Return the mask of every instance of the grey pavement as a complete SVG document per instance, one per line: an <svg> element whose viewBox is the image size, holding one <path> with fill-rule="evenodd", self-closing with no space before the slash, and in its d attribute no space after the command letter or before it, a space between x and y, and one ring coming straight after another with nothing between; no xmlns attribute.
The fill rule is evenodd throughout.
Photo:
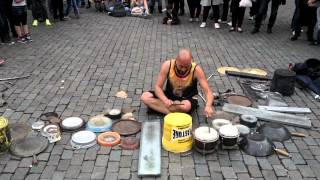
<svg viewBox="0 0 320 180"><path fill-rule="evenodd" d="M135 115L139 122L163 118L156 115L148 115L146 107L140 103L139 98L143 91L152 89L161 63L170 58L174 58L180 48L188 48L193 52L194 61L200 64L207 76L214 73L209 82L214 91L224 91L229 88L239 93L244 93L235 78L221 75L215 70L220 66L255 67L267 70L270 76L276 68L286 68L290 62L301 62L309 58L320 58L320 47L308 45L305 34L296 42L290 42L290 23L293 12L293 2L289 1L287 5L280 7L277 20L272 34L267 34L265 24L259 34L253 35L249 33L253 26L247 18L249 9L247 10L242 33L229 32L226 24L216 31L211 20L206 28L200 28L197 22L189 23L187 14L182 19L182 24L177 26L162 25L162 16L155 16L149 19L129 17L115 18L97 12L92 8L88 10L82 9L81 18L56 23L51 27L46 27L42 24L36 28L30 27L35 42L28 44L17 44L13 46L0 46L0 55L6 59L6 64L0 67L0 78L26 75L31 74L29 78L11 81L12 85L4 94L9 105L0 108L0 114L8 118L10 123L19 122L31 123L37 121L43 112L57 111L62 117L79 116L86 120L111 108L132 107L136 109ZM312 121L312 129L288 127L291 131L300 131L308 134L307 138L294 138L278 145L286 148L293 157L288 158L274 154L268 157L252 157L239 150L219 150L215 153L204 156L195 152L187 156L162 151L162 177L142 179L310 179L320 179L320 139L319 102L315 102L310 92L296 88L294 95L284 99L292 106L310 107L313 113L308 115ZM49 146L47 150L38 156L39 165L31 167L31 158L18 158L6 153L0 156L0 180L14 179L140 179L137 175L139 150L123 150L119 147L107 148L98 146L83 150L70 151L69 144L71 133L63 133L61 142ZM193 114L193 127L206 123L202 114L202 102L197 113ZM116 98L115 93L120 90L124 90L129 94L127 99Z"/></svg>

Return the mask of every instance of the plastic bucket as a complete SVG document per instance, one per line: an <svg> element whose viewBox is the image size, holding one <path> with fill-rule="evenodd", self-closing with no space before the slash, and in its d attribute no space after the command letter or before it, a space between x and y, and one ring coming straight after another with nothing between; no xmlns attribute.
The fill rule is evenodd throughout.
<svg viewBox="0 0 320 180"><path fill-rule="evenodd" d="M163 148L168 151L176 153L185 152L191 149L192 147L192 118L190 115L183 113L170 113L164 117L164 124L162 142Z"/></svg>
<svg viewBox="0 0 320 180"><path fill-rule="evenodd" d="M8 125L8 121L5 117L1 116L0 117L0 153L6 152L9 149L11 141L11 138Z"/></svg>

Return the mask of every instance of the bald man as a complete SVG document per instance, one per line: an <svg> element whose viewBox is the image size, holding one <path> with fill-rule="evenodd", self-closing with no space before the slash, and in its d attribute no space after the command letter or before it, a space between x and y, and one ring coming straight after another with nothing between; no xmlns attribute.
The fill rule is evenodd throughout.
<svg viewBox="0 0 320 180"><path fill-rule="evenodd" d="M141 97L142 102L147 106L152 109L156 111L161 113L166 114L173 112L178 112L191 113L198 105L197 94L198 96L197 83L199 82L201 87L205 94L206 99L206 103L204 109L204 114L208 117L212 117L214 114L214 108L212 107L213 99L213 95L211 90L209 86L204 73L201 67L195 63L192 62L192 55L190 51L186 49L181 49L177 55L176 59L168 60L162 64L157 80L155 87L155 91L144 92ZM165 81L166 82L165 91L163 88Z"/></svg>

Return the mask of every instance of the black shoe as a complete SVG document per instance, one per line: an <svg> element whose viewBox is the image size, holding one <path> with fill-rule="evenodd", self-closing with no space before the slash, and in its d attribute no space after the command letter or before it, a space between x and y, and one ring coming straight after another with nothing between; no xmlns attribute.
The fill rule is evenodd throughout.
<svg viewBox="0 0 320 180"><path fill-rule="evenodd" d="M259 29L258 28L254 28L251 32L251 34L255 34L259 32Z"/></svg>
<svg viewBox="0 0 320 180"><path fill-rule="evenodd" d="M289 39L292 41L296 41L298 39L298 35L294 35Z"/></svg>
<svg viewBox="0 0 320 180"><path fill-rule="evenodd" d="M271 34L272 32L272 28L268 28L267 31L268 34Z"/></svg>
<svg viewBox="0 0 320 180"><path fill-rule="evenodd" d="M88 2L87 7L86 5L86 9L92 8L91 7L91 2Z"/></svg>

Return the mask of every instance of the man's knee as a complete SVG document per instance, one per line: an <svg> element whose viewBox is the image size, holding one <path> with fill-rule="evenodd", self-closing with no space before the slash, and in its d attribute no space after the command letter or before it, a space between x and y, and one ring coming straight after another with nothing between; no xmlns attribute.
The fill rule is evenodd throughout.
<svg viewBox="0 0 320 180"><path fill-rule="evenodd" d="M144 104L149 104L147 103L151 100L149 99L153 97L153 94L147 91L148 92L143 92L143 93L140 98L141 100Z"/></svg>
<svg viewBox="0 0 320 180"><path fill-rule="evenodd" d="M184 104L181 109L182 111L186 113L190 112L191 108L191 102L187 100L184 100L183 103Z"/></svg>

